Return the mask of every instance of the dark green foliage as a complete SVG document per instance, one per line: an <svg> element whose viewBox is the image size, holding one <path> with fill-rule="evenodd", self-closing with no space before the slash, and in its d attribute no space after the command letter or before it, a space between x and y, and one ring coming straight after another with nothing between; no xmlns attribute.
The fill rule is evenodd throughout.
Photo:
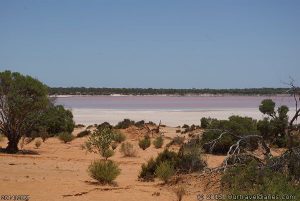
<svg viewBox="0 0 300 201"><path fill-rule="evenodd" d="M223 176L221 181L224 191L229 194L242 195L253 195L257 194L270 195L276 195L280 196L285 195L295 195L298 199L300 196L300 190L299 186L294 185L283 173L277 172L271 170L266 167L259 166L256 161L252 161L246 166L237 166L230 169L226 171L226 172ZM236 200L242 200L241 198Z"/></svg>
<svg viewBox="0 0 300 201"><path fill-rule="evenodd" d="M178 161L176 165L177 169L182 173L189 173L194 172L201 171L206 167L206 163L201 157L203 152L199 143L196 143L190 142L188 143L183 145L180 150L178 154Z"/></svg>
<svg viewBox="0 0 300 201"><path fill-rule="evenodd" d="M209 118L208 118L202 117L204 118L201 118L200 122L201 120L201 128L205 129L208 128L210 123Z"/></svg>
<svg viewBox="0 0 300 201"><path fill-rule="evenodd" d="M186 128L184 129L189 128L189 125L185 124L181 127L184 128Z"/></svg>
<svg viewBox="0 0 300 201"><path fill-rule="evenodd" d="M146 121L142 120L135 123L135 125L136 127L140 128L144 127L145 122Z"/></svg>
<svg viewBox="0 0 300 201"><path fill-rule="evenodd" d="M223 154L227 153L231 145L232 145L239 139L233 136L237 136L256 135L259 133L257 129L257 122L251 118L247 117L234 116L230 116L228 120L223 120L211 119L209 126L209 130L206 130L203 134L201 142L205 151L214 153L219 154ZM246 147L251 150L258 148L258 143L256 139L250 138L242 142L242 146ZM221 138L220 138L211 151L211 142L219 137L224 131L227 134L223 134Z"/></svg>
<svg viewBox="0 0 300 201"><path fill-rule="evenodd" d="M153 142L153 146L154 145L156 149L157 147L157 149L162 147L164 141L162 136L157 137Z"/></svg>
<svg viewBox="0 0 300 201"><path fill-rule="evenodd" d="M124 119L124 120L118 123L115 127L117 129L125 129L135 124L135 122L129 119Z"/></svg>
<svg viewBox="0 0 300 201"><path fill-rule="evenodd" d="M166 161L164 161L160 163L157 167L155 171L155 176L158 177L158 178L166 183L174 174L175 172L174 168L174 164L170 163L172 162Z"/></svg>
<svg viewBox="0 0 300 201"><path fill-rule="evenodd" d="M126 136L124 134L117 130L114 130L113 133L113 140L116 142L120 143L126 140Z"/></svg>
<svg viewBox="0 0 300 201"><path fill-rule="evenodd" d="M61 141L65 143L71 142L74 138L74 137L71 133L65 132L63 132L58 135L58 136Z"/></svg>
<svg viewBox="0 0 300 201"><path fill-rule="evenodd" d="M146 150L149 146L150 148L151 142L150 138L146 136L147 137L145 137L141 140L139 142L139 147L144 150Z"/></svg>
<svg viewBox="0 0 300 201"><path fill-rule="evenodd" d="M121 171L118 166L117 164L112 161L108 160L104 161L102 160L98 160L93 162L92 162L88 169L89 175L93 178L101 183L110 183L115 180L118 175L119 175Z"/></svg>
<svg viewBox="0 0 300 201"><path fill-rule="evenodd" d="M105 129L106 128L111 129L114 127L107 122L104 122L96 126L96 127L99 131Z"/></svg>
<svg viewBox="0 0 300 201"><path fill-rule="evenodd" d="M18 143L22 136L28 133L35 127L38 122L40 116L45 110L49 104L49 100L47 94L47 87L42 83L36 79L29 76L25 76L20 74L16 72L5 71L0 73L0 111L1 115L0 122L0 132L4 134L7 138L9 142L6 151L10 153L16 153L18 150Z"/></svg>
<svg viewBox="0 0 300 201"><path fill-rule="evenodd" d="M185 148L181 148L178 154L176 152L166 149L162 152L158 154L158 155L155 159L151 158L147 163L142 165L142 167L141 171L139 175L139 179L141 179L144 181L151 181L156 177L155 172L158 166L163 162L167 162L178 172L183 173L187 173L199 171L203 170L203 169L206 165L206 164L201 158L201 154L202 154L200 146L196 146L186 145Z"/></svg>
<svg viewBox="0 0 300 201"><path fill-rule="evenodd" d="M91 131L89 130L85 130L81 131L81 132L77 134L77 138L79 138L87 136L91 134Z"/></svg>
<svg viewBox="0 0 300 201"><path fill-rule="evenodd" d="M275 114L275 102L270 99L266 99L262 101L259 107L259 110L264 114L270 115L271 116Z"/></svg>
<svg viewBox="0 0 300 201"><path fill-rule="evenodd" d="M56 105L58 106L51 105L47 110L41 117L40 119L41 123L45 128L46 126L47 131L51 136L56 135L62 132L67 132L72 133L74 129L75 125L74 121L73 120L73 115L71 111L70 110L66 110L62 105Z"/></svg>
<svg viewBox="0 0 300 201"><path fill-rule="evenodd" d="M263 100L261 104L259 109L263 114L267 114L268 116L258 122L257 127L258 130L265 140L271 144L271 145L275 145L278 147L286 147L288 143L288 140L286 135L286 131L288 127L288 116L287 114L289 110L287 106L282 106L278 107L277 111L275 111L275 103L270 99L265 99L267 100Z"/></svg>
<svg viewBox="0 0 300 201"><path fill-rule="evenodd" d="M156 159L151 158L147 163L148 164L143 164L142 167L141 171L139 175L139 179L141 179L144 181L152 181L155 177L155 172L159 164L165 161L169 161L172 165L175 165L177 163L178 159L177 153L166 149L158 155Z"/></svg>

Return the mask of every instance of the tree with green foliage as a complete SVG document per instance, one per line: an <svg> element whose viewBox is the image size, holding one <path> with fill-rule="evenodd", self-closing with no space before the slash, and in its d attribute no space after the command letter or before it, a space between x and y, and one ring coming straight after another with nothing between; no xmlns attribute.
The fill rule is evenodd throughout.
<svg viewBox="0 0 300 201"><path fill-rule="evenodd" d="M18 152L18 143L22 136L26 135L29 130L34 127L37 122L38 117L42 115L49 104L49 100L47 94L47 86L42 83L38 80L31 77L22 75L16 72L5 71L0 73L0 131L7 137L8 141L8 145L5 150L10 153L14 153Z"/></svg>
<svg viewBox="0 0 300 201"><path fill-rule="evenodd" d="M112 130L113 129L105 128L101 130L97 130L90 135L88 139L85 143L84 148L88 150L90 152L98 153L107 160L109 157L113 156L114 152L110 147L113 140L113 136L114 134Z"/></svg>

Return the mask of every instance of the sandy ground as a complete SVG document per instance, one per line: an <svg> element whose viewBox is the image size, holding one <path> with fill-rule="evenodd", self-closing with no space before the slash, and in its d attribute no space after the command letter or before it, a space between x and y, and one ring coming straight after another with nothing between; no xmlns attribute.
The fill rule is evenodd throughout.
<svg viewBox="0 0 300 201"><path fill-rule="evenodd" d="M142 163L155 156L164 149L156 149L152 146L144 151L138 148L138 141L136 137L133 137L132 131L129 131L127 140L133 143L138 151L137 157L123 157L117 148L115 155L111 159L119 164L122 173L116 178L116 185L100 185L90 178L87 172L87 169L92 160L101 158L98 155L87 152L80 147L87 138L74 139L70 144L64 144L56 138L51 138L42 144L40 148L36 149L33 142L24 146L24 149L36 151L38 155L12 155L0 153L0 195L10 195L14 194L21 195L30 195L30 200L37 201L58 201L78 200L82 201L87 200L124 201L172 200L177 200L174 189L177 185L163 185L160 181L150 182L144 182L138 181L138 175ZM215 176L203 177L199 177L199 175L186 175L177 180L178 184L183 185L187 190L187 194L183 200L197 200L197 195L201 193L207 193L216 191L215 185L213 181L219 181L212 178ZM221 164L224 156L207 156L206 158L210 167L215 167ZM163 128L167 138L176 136L176 128L168 128ZM0 146L6 147L7 140L0 142ZM73 134L75 135L82 129L76 129Z"/></svg>

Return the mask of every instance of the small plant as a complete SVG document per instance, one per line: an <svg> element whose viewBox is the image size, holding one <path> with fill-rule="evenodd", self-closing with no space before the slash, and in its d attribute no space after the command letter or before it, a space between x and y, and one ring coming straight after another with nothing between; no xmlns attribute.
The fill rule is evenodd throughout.
<svg viewBox="0 0 300 201"><path fill-rule="evenodd" d="M35 140L35 146L37 150L41 145L42 143L40 139L36 139L38 140Z"/></svg>
<svg viewBox="0 0 300 201"><path fill-rule="evenodd" d="M135 124L135 122L129 119L124 119L124 120L118 123L115 127L117 129L125 129Z"/></svg>
<svg viewBox="0 0 300 201"><path fill-rule="evenodd" d="M139 141L139 147L144 150L145 150L149 147L150 147L151 144L150 137L148 137L146 136L145 138Z"/></svg>
<svg viewBox="0 0 300 201"><path fill-rule="evenodd" d="M89 152L98 153L103 157L107 159L108 158L112 156L114 152L110 148L113 138L113 132L111 129L107 128L104 129L100 131L98 130L94 132L90 135L88 139L85 143L83 147Z"/></svg>
<svg viewBox="0 0 300 201"><path fill-rule="evenodd" d="M126 136L122 133L119 131L115 130L113 134L113 140L116 142L120 143L126 140Z"/></svg>
<svg viewBox="0 0 300 201"><path fill-rule="evenodd" d="M116 142L112 142L111 144L111 148L114 150L118 147L118 143Z"/></svg>
<svg viewBox="0 0 300 201"><path fill-rule="evenodd" d="M97 124L97 129L100 131L104 129L105 128L113 129L112 128L114 127L107 122L104 122L102 123L98 125Z"/></svg>
<svg viewBox="0 0 300 201"><path fill-rule="evenodd" d="M184 187L182 186L181 186L175 189L175 191L176 195L178 199L178 201L182 201L183 196L186 194L186 191Z"/></svg>
<svg viewBox="0 0 300 201"><path fill-rule="evenodd" d="M117 164L112 161L108 160L105 161L101 160L96 160L91 163L88 169L89 175L93 178L101 183L110 183L115 180L118 175L119 175L121 171L118 166Z"/></svg>
<svg viewBox="0 0 300 201"><path fill-rule="evenodd" d="M77 138L80 138L91 134L91 131L89 130L85 130L81 131L81 132L77 134Z"/></svg>
<svg viewBox="0 0 300 201"><path fill-rule="evenodd" d="M121 154L122 152L124 156L127 157L132 157L136 156L136 150L135 150L133 145L131 143L127 142L123 143L122 144L120 150Z"/></svg>
<svg viewBox="0 0 300 201"><path fill-rule="evenodd" d="M155 171L155 174L158 178L166 183L168 182L168 181L174 174L175 173L174 166L171 162L167 161L164 161L158 165Z"/></svg>
<svg viewBox="0 0 300 201"><path fill-rule="evenodd" d="M58 136L61 141L65 143L71 142L74 138L74 137L71 133L65 132L63 132L58 135L60 136Z"/></svg>
<svg viewBox="0 0 300 201"><path fill-rule="evenodd" d="M156 149L157 147L157 149L162 147L164 141L162 136L157 137L153 142L153 146L154 145Z"/></svg>
<svg viewBox="0 0 300 201"><path fill-rule="evenodd" d="M81 124L77 124L76 123L75 128L82 128L86 126L82 124Z"/></svg>

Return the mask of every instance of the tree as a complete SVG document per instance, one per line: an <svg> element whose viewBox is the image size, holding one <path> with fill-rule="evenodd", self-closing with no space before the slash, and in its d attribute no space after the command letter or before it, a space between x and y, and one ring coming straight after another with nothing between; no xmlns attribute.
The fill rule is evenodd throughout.
<svg viewBox="0 0 300 201"><path fill-rule="evenodd" d="M3 71L5 72L0 72L0 132L4 134L8 139L8 145L6 151L10 153L16 153L18 150L18 143L22 136L25 135L29 128L33 127L36 122L32 119L38 119L37 117L41 115L45 110L49 104L49 100L47 96L47 86L42 83L38 80L28 76L21 75L20 73L8 71Z"/></svg>
<svg viewBox="0 0 300 201"><path fill-rule="evenodd" d="M88 150L87 151L91 152L98 153L107 160L107 158L111 157L114 153L113 150L110 149L110 146L113 140L113 136L114 134L112 130L113 129L105 128L104 129L93 132L92 134L85 143L84 148Z"/></svg>

